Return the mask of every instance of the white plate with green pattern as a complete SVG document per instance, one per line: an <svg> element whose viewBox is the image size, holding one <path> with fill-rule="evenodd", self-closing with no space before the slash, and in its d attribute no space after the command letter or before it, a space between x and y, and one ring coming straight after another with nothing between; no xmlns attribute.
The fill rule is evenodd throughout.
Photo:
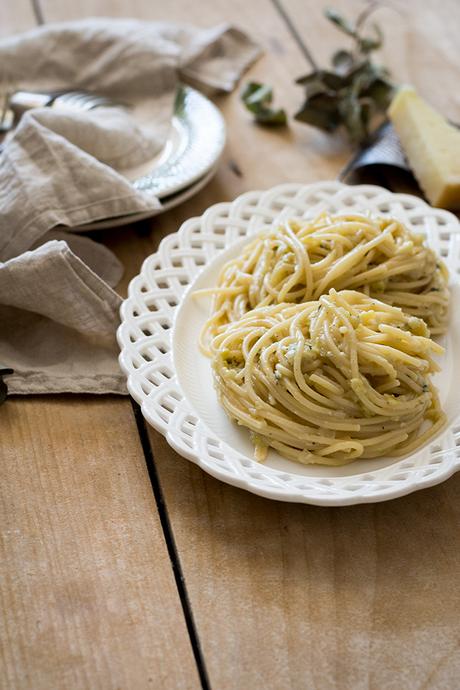
<svg viewBox="0 0 460 690"><path fill-rule="evenodd" d="M220 112L212 102L193 88L186 86L181 86L177 94L170 135L162 151L153 159L137 167L123 172L137 190L153 193L161 199L192 185L214 167L221 155L225 144L226 134L225 122Z"/></svg>

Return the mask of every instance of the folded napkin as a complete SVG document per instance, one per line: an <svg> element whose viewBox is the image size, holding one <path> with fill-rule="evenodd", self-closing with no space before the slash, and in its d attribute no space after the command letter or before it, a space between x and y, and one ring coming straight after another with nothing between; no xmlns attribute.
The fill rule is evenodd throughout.
<svg viewBox="0 0 460 690"><path fill-rule="evenodd" d="M259 49L241 30L225 25L204 30L185 25L109 19L92 19L50 25L0 41L0 60L10 88L40 91L86 90L107 96L123 107L103 107L89 112L38 108L25 114L14 132L9 133L0 156L0 363L15 370L7 382L11 393L79 392L126 393L124 378L118 368L115 338L120 298L113 289L122 275L122 266L107 249L89 239L53 229L57 226L75 227L104 218L157 209L161 204L153 194L135 189L119 171L143 163L160 151L168 136L178 82L184 80L205 89L231 91L243 70L259 55Z"/></svg>

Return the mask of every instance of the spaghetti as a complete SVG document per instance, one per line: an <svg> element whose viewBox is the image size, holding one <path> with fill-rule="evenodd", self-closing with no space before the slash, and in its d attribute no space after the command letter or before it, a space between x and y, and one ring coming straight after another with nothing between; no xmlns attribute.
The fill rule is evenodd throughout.
<svg viewBox="0 0 460 690"><path fill-rule="evenodd" d="M429 338L428 328L422 320L356 291L337 291L332 288L328 294L305 304L283 304L255 309L234 322L222 327L211 343L213 375L218 396L226 412L232 419L252 432L256 459L263 460L269 446L291 460L307 464L342 465L359 458L372 458L383 455L401 456L419 447L443 425L445 418L429 376L438 369L431 356L444 350Z"/></svg>
<svg viewBox="0 0 460 690"><path fill-rule="evenodd" d="M414 234L396 219L354 214L331 215L324 213L313 220L289 221L262 234L248 244L238 257L226 263L221 272L217 287L203 291L213 295L211 316L204 327L201 340L201 348L209 355L209 342L222 326L239 319L252 309L286 302L298 304L317 299L332 288L356 290L390 305L399 307L409 314L424 319L433 335L440 334L446 331L449 298L447 269L433 251L424 245L422 236Z"/></svg>

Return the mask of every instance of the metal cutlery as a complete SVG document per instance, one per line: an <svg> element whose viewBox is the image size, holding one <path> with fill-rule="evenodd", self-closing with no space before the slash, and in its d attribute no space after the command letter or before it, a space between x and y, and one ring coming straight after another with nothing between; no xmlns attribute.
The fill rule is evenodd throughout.
<svg viewBox="0 0 460 690"><path fill-rule="evenodd" d="M35 92L24 91L20 90L13 93L8 97L5 100L0 117L0 132L6 132L17 124L24 113L35 108L42 107L49 107L59 109L68 109L88 111L100 107L112 107L120 105L107 97L84 91Z"/></svg>

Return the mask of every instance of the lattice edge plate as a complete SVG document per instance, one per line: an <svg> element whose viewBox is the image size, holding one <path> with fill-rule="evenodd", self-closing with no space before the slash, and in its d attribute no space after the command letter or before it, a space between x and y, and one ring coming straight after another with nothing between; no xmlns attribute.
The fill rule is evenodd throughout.
<svg viewBox="0 0 460 690"><path fill-rule="evenodd" d="M382 469L345 477L309 477L276 470L247 458L216 437L197 416L181 389L172 364L173 329L175 313L186 291L206 265L218 254L245 236L252 235L282 218L311 216L325 209L334 212L369 209L397 216L416 231L426 233L428 243L445 259L455 283L460 281L460 224L453 214L429 206L418 198L403 194L393 194L382 188L370 185L349 186L336 182L320 182L309 185L290 183L277 186L269 190L245 193L232 202L213 205L200 217L187 220L177 232L164 238L157 252L146 259L138 276L131 281L128 297L121 306L121 324L116 335L121 349L120 364L127 376L129 392L140 405L147 421L165 436L169 444L180 454L196 463L207 472L221 480L270 498L323 505L341 505L386 500L441 482L460 468L460 419L455 420L441 438L429 444L416 462L406 458Z"/></svg>

